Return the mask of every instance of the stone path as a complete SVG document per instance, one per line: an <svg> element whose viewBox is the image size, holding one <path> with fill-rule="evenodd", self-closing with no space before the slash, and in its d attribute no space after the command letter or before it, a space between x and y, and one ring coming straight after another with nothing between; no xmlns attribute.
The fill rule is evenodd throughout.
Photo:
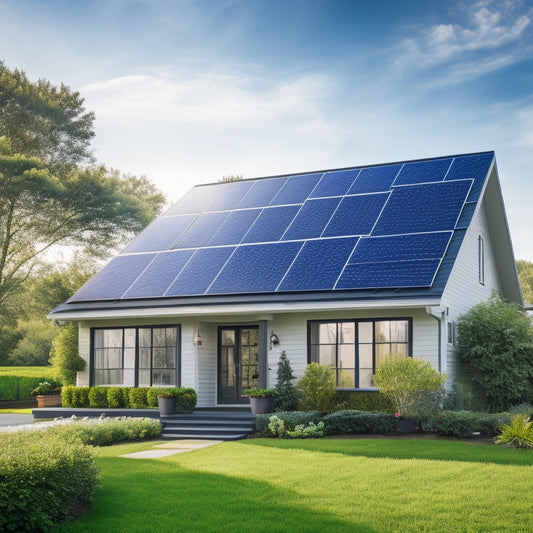
<svg viewBox="0 0 533 533"><path fill-rule="evenodd" d="M29 424L33 423L33 414L20 414L4 413L0 413L0 426L12 426Z"/></svg>
<svg viewBox="0 0 533 533"><path fill-rule="evenodd" d="M161 458L176 454L193 450L205 448L223 442L219 440L204 440L184 439L153 446L154 449L122 455L121 457L136 459Z"/></svg>

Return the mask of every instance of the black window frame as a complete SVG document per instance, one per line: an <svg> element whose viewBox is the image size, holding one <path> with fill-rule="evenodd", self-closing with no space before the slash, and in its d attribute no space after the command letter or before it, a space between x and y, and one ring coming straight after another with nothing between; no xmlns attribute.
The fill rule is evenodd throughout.
<svg viewBox="0 0 533 533"><path fill-rule="evenodd" d="M152 342L151 345L150 368L150 383L149 387L155 386L162 387L176 387L181 386L181 379L182 375L181 366L181 358L182 354L181 343L181 324L160 324L156 325L148 325L118 326L110 325L90 328L90 346L89 369L89 386L95 386L95 332L103 330L122 330L122 371L124 371L124 348L125 330L135 330L134 381L134 387L139 387L139 329L150 329ZM154 368L160 368L153 366L153 329L163 329L165 328L176 328L176 364L174 376L175 385L153 385L153 372ZM98 386L108 387L119 386L125 387L129 385L108 384Z"/></svg>
<svg viewBox="0 0 533 533"><path fill-rule="evenodd" d="M355 323L354 350L355 378L355 387L340 387L336 386L336 390L343 391L350 391L357 390L361 391L368 390L379 390L374 387L360 387L360 368L359 345L358 339L360 323L372 323L372 333L373 337L372 346L372 361L373 365L372 372L374 375L376 371L376 345L382 343L376 343L375 336L375 322L406 321L408 326L407 337L407 357L413 357L413 317L380 317L378 318L353 318L331 319L319 319L307 321L307 360L308 364L319 361L313 361L312 352L312 329L315 324L335 323L339 324L344 323ZM338 362L338 349L339 343L337 337L336 348L336 359Z"/></svg>

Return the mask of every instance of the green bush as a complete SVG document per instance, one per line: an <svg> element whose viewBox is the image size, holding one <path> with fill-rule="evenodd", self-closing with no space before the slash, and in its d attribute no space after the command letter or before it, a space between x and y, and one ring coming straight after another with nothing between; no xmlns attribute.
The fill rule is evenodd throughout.
<svg viewBox="0 0 533 533"><path fill-rule="evenodd" d="M277 382L275 388L276 393L275 408L276 411L292 411L298 409L298 394L295 386L292 382L296 379L294 375L285 351L284 349L281 353L278 363L277 376Z"/></svg>
<svg viewBox="0 0 533 533"><path fill-rule="evenodd" d="M76 385L77 372L85 370L86 366L86 361L79 356L78 347L79 343L78 338L78 323L71 323L63 327L52 343L52 348L50 354L50 360L57 374L65 385Z"/></svg>
<svg viewBox="0 0 533 533"><path fill-rule="evenodd" d="M0 378L0 400L18 400L18 391L19 379L17 376L7 375L2 375Z"/></svg>
<svg viewBox="0 0 533 533"><path fill-rule="evenodd" d="M40 382L52 382L50 378L45 376L41 377L21 376L9 374L2 374L0 377L0 400L27 400L32 399L31 391L37 387ZM56 385L60 384L54 381Z"/></svg>
<svg viewBox="0 0 533 533"><path fill-rule="evenodd" d="M475 433L489 437L497 436L503 426L510 421L510 415L507 413L494 414L488 413L464 411L443 411L430 420L423 421L422 428L425 431L435 431L444 436L452 436L461 438L465 438L471 436Z"/></svg>
<svg viewBox="0 0 533 533"><path fill-rule="evenodd" d="M523 402L510 408L508 411L511 415L521 414L526 418L533 420L533 405L527 402Z"/></svg>
<svg viewBox="0 0 533 533"><path fill-rule="evenodd" d="M298 382L297 389L300 394L300 409L309 411L314 410L329 412L334 411L335 385L335 378L333 369L329 366L316 363L311 363L306 366L303 377Z"/></svg>
<svg viewBox="0 0 533 533"><path fill-rule="evenodd" d="M337 410L351 410L375 412L395 413L394 407L390 399L378 391L337 391L335 395L334 402Z"/></svg>
<svg viewBox="0 0 533 533"><path fill-rule="evenodd" d="M78 408L89 408L89 395L90 387L73 387L72 390L71 403L72 403L71 407Z"/></svg>
<svg viewBox="0 0 533 533"><path fill-rule="evenodd" d="M396 432L397 426L396 418L393 414L378 412L371 412L351 410L345 410L332 413L324 417L325 429L327 434L386 434Z"/></svg>
<svg viewBox="0 0 533 533"><path fill-rule="evenodd" d="M108 408L107 394L108 392L106 387L93 387L89 389L88 399L89 403L89 407L94 408Z"/></svg>
<svg viewBox="0 0 533 533"><path fill-rule="evenodd" d="M157 408L158 406L158 395L163 393L168 392L169 388L157 387L153 387L148 390L147 395L147 402L149 407L152 408Z"/></svg>
<svg viewBox="0 0 533 533"><path fill-rule="evenodd" d="M311 422L318 424L323 418L322 412L316 411L291 411L289 412L277 412L276 415L279 419L283 420L285 429L290 430L294 430L297 425L307 425ZM271 414L256 415L256 430L262 433L269 434L268 426L270 419L273 415Z"/></svg>
<svg viewBox="0 0 533 533"><path fill-rule="evenodd" d="M73 407L72 402L73 390L76 388L72 386L64 386L61 393L62 405L64 407Z"/></svg>
<svg viewBox="0 0 533 533"><path fill-rule="evenodd" d="M496 444L522 448L533 448L533 423L521 414L518 414L513 417L511 425L504 425L501 429L501 434L496 439Z"/></svg>
<svg viewBox="0 0 533 533"><path fill-rule="evenodd" d="M176 398L176 413L192 413L197 403L197 396L195 391L191 388L180 387L164 388L153 387L147 390L147 398L148 406L158 408L158 401L157 396L160 394L170 394Z"/></svg>
<svg viewBox="0 0 533 533"><path fill-rule="evenodd" d="M125 387L110 387L107 391L107 400L109 408L129 408L129 388Z"/></svg>
<svg viewBox="0 0 533 533"><path fill-rule="evenodd" d="M269 420L268 429L268 433L272 436L279 438L315 438L324 436L324 422L321 421L316 424L310 421L307 425L303 424L296 425L293 430L286 429L284 421L275 415L271 415Z"/></svg>
<svg viewBox="0 0 533 533"><path fill-rule="evenodd" d="M493 295L489 300L475 306L458 320L458 338L460 355L470 371L472 381L478 384L485 396L489 410L497 412L505 410L514 404L525 401L533 401L531 397L533 389L533 337L529 318L524 310L515 304L507 302L499 295Z"/></svg>
<svg viewBox="0 0 533 533"><path fill-rule="evenodd" d="M129 406L134 409L139 409L148 408L147 396L148 388L140 387L133 387L129 389Z"/></svg>
<svg viewBox="0 0 533 533"><path fill-rule="evenodd" d="M98 482L98 473L93 452L79 441L70 440L66 441L59 436L43 431L29 432L0 433L0 521L0 531L46 531L54 524L65 518L71 511L90 502Z"/></svg>

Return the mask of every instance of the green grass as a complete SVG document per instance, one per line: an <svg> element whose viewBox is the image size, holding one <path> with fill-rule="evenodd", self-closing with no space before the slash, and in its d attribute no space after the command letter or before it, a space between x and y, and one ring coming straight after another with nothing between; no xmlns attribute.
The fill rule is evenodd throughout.
<svg viewBox="0 0 533 533"><path fill-rule="evenodd" d="M126 532L197 531L276 532L321 531L343 532L438 531L532 531L533 452L453 441L414 439L370 439L294 441L251 439L178 454L164 459L136 460L117 457L122 454L151 448L154 442L122 445L99 449L98 461L102 471L102 483L91 509L76 522L59 525L53 531L74 533L100 531Z"/></svg>
<svg viewBox="0 0 533 533"><path fill-rule="evenodd" d="M0 409L0 414L32 414L32 408L22 409L17 409L13 408L11 409L7 408L9 409Z"/></svg>
<svg viewBox="0 0 533 533"><path fill-rule="evenodd" d="M53 379L53 368L50 366L34 366L30 367L22 366L7 366L3 367L0 367L0 375L11 375L25 377L34 377L39 378L43 377Z"/></svg>

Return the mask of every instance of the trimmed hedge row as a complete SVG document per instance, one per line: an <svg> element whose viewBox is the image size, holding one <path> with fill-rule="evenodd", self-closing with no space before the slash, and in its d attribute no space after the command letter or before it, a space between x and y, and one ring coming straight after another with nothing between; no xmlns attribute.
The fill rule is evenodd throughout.
<svg viewBox="0 0 533 533"><path fill-rule="evenodd" d="M378 391L336 391L335 398L336 410L351 410L364 411L392 413L395 412L394 407L389 399L384 395Z"/></svg>
<svg viewBox="0 0 533 533"><path fill-rule="evenodd" d="M0 377L0 400L12 401L33 399L31 392L34 389L42 382L46 381L52 384L54 388L59 384L46 377L31 377L6 374L2 374Z"/></svg>
<svg viewBox="0 0 533 533"><path fill-rule="evenodd" d="M427 421L422 421L422 429L425 431L433 431L438 433L443 436L452 436L462 438L468 437L475 433L488 437L494 437L498 435L502 427L511 422L511 415L508 413L495 414L491 413L464 411L444 411Z"/></svg>
<svg viewBox="0 0 533 533"><path fill-rule="evenodd" d="M71 386L62 388L62 406L78 408L129 408L138 409L158 407L157 395L171 390L176 393L177 413L188 413L193 411L197 402L196 392L191 388L179 387L171 388L153 387L149 388L139 387L76 387Z"/></svg>
<svg viewBox="0 0 533 533"><path fill-rule="evenodd" d="M0 531L46 531L55 523L59 522L81 506L90 502L99 479L94 453L91 448L75 440L67 440L48 431L22 432L0 434L0 521Z"/></svg>

